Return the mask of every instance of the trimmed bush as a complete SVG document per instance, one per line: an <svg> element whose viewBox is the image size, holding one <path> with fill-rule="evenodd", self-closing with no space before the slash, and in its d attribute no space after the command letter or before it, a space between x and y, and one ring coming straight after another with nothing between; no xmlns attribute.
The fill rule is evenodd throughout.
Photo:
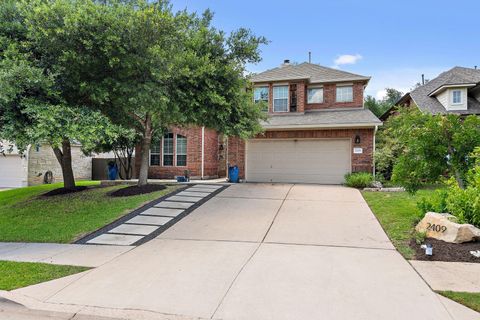
<svg viewBox="0 0 480 320"><path fill-rule="evenodd" d="M373 176L371 173L363 172L358 172L356 173L349 173L345 175L345 185L350 187L357 188L363 188L371 186L371 185L373 181Z"/></svg>
<svg viewBox="0 0 480 320"><path fill-rule="evenodd" d="M431 211L440 213L447 212L457 217L460 223L468 223L480 228L480 149L478 149L476 153L472 154L472 158L477 160L475 165L466 175L466 186L464 189L460 188L458 184L454 178L450 178L447 183L449 189L437 191L434 195L429 198L422 198L417 204L418 208L424 213Z"/></svg>

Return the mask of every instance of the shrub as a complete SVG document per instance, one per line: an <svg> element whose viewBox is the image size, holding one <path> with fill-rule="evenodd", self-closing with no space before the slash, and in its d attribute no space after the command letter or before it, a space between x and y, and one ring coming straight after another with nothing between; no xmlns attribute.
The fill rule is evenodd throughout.
<svg viewBox="0 0 480 320"><path fill-rule="evenodd" d="M460 188L458 184L454 178L450 178L447 183L449 189L436 191L434 195L427 199L423 197L417 204L418 208L424 213L429 211L440 212L447 212L457 217L460 223L468 223L480 227L480 148L471 157L476 160L475 165L466 175L466 180L467 184L464 189Z"/></svg>
<svg viewBox="0 0 480 320"><path fill-rule="evenodd" d="M359 172L355 173L349 173L345 175L345 185L355 188L363 188L371 186L371 185L373 181L373 177L371 173L363 172Z"/></svg>

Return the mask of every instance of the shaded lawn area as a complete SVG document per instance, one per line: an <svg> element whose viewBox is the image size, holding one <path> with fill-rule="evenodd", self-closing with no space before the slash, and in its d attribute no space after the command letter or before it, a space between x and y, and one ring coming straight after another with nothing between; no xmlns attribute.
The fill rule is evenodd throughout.
<svg viewBox="0 0 480 320"><path fill-rule="evenodd" d="M378 192L362 191L363 196L381 224L391 241L402 255L407 259L412 259L414 256L414 250L409 247L410 240L414 235L414 227L422 217L420 211L417 207L417 202L423 197L427 197L435 192L435 189L424 189L418 191L414 196L406 192Z"/></svg>
<svg viewBox="0 0 480 320"><path fill-rule="evenodd" d="M179 186L169 186L163 190L146 194L127 197L110 197L106 194L127 186L98 187L99 182L87 181L80 181L77 185L89 185L89 189L80 192L49 197L40 197L41 194L63 186L62 184L43 185L9 190L0 192L0 241L13 242L46 242L69 243L113 221L134 209L150 201L174 191Z"/></svg>
<svg viewBox="0 0 480 320"><path fill-rule="evenodd" d="M72 266L56 265L40 263L19 262L5 261L0 261L0 290L11 290L51 280L63 277L84 271L90 269L85 267Z"/></svg>
<svg viewBox="0 0 480 320"><path fill-rule="evenodd" d="M436 291L440 294L448 298L466 306L478 312L480 312L480 293L459 292L445 291Z"/></svg>

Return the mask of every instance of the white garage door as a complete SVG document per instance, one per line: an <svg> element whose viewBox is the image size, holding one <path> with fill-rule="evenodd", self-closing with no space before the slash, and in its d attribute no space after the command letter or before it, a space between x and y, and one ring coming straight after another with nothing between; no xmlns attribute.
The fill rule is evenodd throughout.
<svg viewBox="0 0 480 320"><path fill-rule="evenodd" d="M249 140L247 144L246 180L252 182L286 182L309 183L334 184L340 184L344 182L344 175L351 171L351 164L350 141L337 139L324 139L320 140Z"/></svg>
<svg viewBox="0 0 480 320"><path fill-rule="evenodd" d="M4 156L0 154L0 188L5 188L22 187L24 184L24 173L22 165L22 158L18 155L8 155Z"/></svg>

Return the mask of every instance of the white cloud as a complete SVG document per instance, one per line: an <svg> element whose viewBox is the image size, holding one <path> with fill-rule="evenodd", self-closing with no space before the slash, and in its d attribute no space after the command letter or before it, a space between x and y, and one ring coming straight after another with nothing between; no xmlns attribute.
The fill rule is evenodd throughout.
<svg viewBox="0 0 480 320"><path fill-rule="evenodd" d="M337 57L334 61L334 66L338 68L338 67L342 65L353 64L357 63L357 62L363 58L360 54L350 55L351 54L347 54L345 55L341 55Z"/></svg>

